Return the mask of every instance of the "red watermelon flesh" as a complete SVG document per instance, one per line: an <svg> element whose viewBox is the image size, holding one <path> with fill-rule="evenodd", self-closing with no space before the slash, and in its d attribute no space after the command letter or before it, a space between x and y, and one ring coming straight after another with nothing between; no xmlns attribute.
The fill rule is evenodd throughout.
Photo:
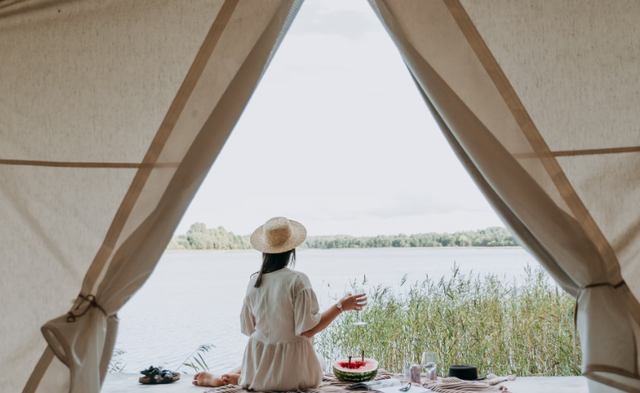
<svg viewBox="0 0 640 393"><path fill-rule="evenodd" d="M342 361L336 362L339 367L343 369L348 369L362 371L367 371L375 369L377 366L377 362L373 361L365 360L364 362L361 360L352 360L350 365L348 361Z"/></svg>

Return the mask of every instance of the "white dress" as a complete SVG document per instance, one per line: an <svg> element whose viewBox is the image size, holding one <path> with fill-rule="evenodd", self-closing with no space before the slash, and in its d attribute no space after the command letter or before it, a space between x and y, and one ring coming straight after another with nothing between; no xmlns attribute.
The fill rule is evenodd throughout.
<svg viewBox="0 0 640 393"><path fill-rule="evenodd" d="M239 383L243 388L260 391L282 391L301 390L317 387L322 381L324 361L317 356L313 348L313 340L300 335L314 327L320 322L321 316L316 296L306 275L288 268L284 268L274 272L263 274L261 287L254 288L257 276L252 277L249 283L241 314L241 329L244 334L250 337L244 355Z"/></svg>

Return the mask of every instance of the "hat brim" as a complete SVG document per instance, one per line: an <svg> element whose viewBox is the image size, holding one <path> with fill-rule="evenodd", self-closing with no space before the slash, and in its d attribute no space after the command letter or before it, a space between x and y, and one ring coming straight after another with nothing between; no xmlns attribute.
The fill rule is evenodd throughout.
<svg viewBox="0 0 640 393"><path fill-rule="evenodd" d="M253 248L264 253L276 254L291 250L303 243L306 238L307 234L306 228L300 223L294 220L290 220L292 232L290 237L284 242L276 246L272 246L268 244L264 235L264 226L261 226L253 232L250 238L250 243Z"/></svg>

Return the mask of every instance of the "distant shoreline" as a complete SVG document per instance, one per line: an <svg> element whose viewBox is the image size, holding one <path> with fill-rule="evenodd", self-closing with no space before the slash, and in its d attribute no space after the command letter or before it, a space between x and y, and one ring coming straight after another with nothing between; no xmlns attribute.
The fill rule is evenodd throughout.
<svg viewBox="0 0 640 393"><path fill-rule="evenodd" d="M465 231L450 233L439 233L433 232L407 235L402 233L395 235L361 236L338 235L322 236L308 236L299 249L339 249L400 248L468 248L477 247L481 248L498 247L518 247L518 243L511 233L504 227L490 227L473 231ZM227 231L221 226L214 228L207 228L205 223L193 223L186 234L174 235L165 249L173 251L178 250L242 250L251 249L250 239L246 236L241 236Z"/></svg>
<svg viewBox="0 0 640 393"><path fill-rule="evenodd" d="M491 246L481 247L479 246L469 247L446 246L448 247L376 247L358 248L354 247L350 248L300 248L296 249L297 252L301 252L315 250L324 250L328 251L343 250L421 250L449 250L472 249L522 249L522 246ZM247 252L252 251L257 253L258 251L252 249L232 250L209 249L207 250L166 250L164 254L189 253L212 253L235 252Z"/></svg>

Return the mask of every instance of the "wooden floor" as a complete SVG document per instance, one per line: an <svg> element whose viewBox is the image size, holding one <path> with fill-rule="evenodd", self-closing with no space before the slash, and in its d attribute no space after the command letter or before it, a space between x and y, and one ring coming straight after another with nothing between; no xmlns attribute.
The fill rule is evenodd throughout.
<svg viewBox="0 0 640 393"><path fill-rule="evenodd" d="M204 392L206 388L191 385L192 375L183 374L181 380L171 384L163 385L143 385L137 382L139 375L135 374L117 373L108 374L101 393L119 393L142 392L167 393L180 393L185 392L189 393ZM505 382L500 385L506 386L513 393L589 393L586 377L523 377L511 382Z"/></svg>

